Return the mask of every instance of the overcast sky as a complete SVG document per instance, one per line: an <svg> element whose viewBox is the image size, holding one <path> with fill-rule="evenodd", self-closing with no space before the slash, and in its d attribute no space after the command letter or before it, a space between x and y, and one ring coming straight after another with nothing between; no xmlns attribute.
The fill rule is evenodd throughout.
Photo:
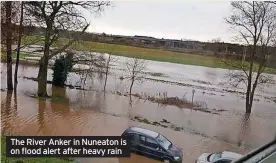
<svg viewBox="0 0 276 163"><path fill-rule="evenodd" d="M230 15L230 2L226 1L196 1L192 0L184 1L169 0L165 1L160 0L142 1L113 1L114 7L106 9L99 17L90 16L91 24L88 32L104 32L108 34L135 35L140 35L151 36L159 38L182 39L189 39L203 41L207 41L219 37L225 42L232 42L233 34L229 31L229 26L225 23L224 18Z"/></svg>

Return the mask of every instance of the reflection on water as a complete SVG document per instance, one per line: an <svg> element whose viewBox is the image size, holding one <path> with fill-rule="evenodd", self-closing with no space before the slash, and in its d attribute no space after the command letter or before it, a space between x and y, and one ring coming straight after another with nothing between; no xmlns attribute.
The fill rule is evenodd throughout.
<svg viewBox="0 0 276 163"><path fill-rule="evenodd" d="M247 152L250 148L254 148L271 140L274 136L276 129L276 111L275 106L269 105L254 113L249 116L243 114L243 110L239 112L230 110L223 112L217 115L186 109L182 109L172 106L160 106L157 104L134 97L130 98L126 96L110 93L110 90L123 91L128 88L122 80L113 80L114 76L109 76L107 84L107 92L102 92L105 77L98 75L91 76L85 80L90 90L79 90L67 88L53 87L49 84L47 88L51 98L42 98L30 97L35 94L37 83L31 80L23 79L23 76L37 75L37 69L33 67L19 67L19 74L20 74L17 94L1 91L1 99L2 131L5 133L11 133L23 135L91 135L95 136L102 135L120 135L127 127L135 125L154 130L163 134L184 149L184 162L192 163L201 153L228 150L243 153ZM115 158L101 159L97 158L89 159L79 159L83 162L121 162L152 162L152 160L134 154L131 159L119 159ZM162 89L176 90L183 93L183 87L168 85L161 85L155 84L149 85L142 83L140 92L149 92L157 85ZM154 122L159 122L164 119L169 122L167 128L136 122L130 119L136 116L142 117ZM181 127L185 130L179 131L175 131L170 128L171 125ZM79 81L79 75L71 74L77 81ZM220 99L216 99L216 102L226 106ZM5 71L1 76L2 81L5 81ZM2 82L1 88L5 88L5 82ZM199 98L195 93L195 98Z"/></svg>
<svg viewBox="0 0 276 163"><path fill-rule="evenodd" d="M243 118L241 115L240 129L239 127L239 131L238 144L239 148L240 146L244 146L245 144L244 145L244 140L246 140L246 138L250 137L250 126L251 128L250 123L251 125L250 119L250 115L248 114L244 114Z"/></svg>
<svg viewBox="0 0 276 163"><path fill-rule="evenodd" d="M51 107L54 113L58 115L62 115L68 113L69 111L69 100L66 94L66 88L52 86L52 94L51 103Z"/></svg>
<svg viewBox="0 0 276 163"><path fill-rule="evenodd" d="M38 99L38 106L37 110L38 108L37 119L38 129L35 135L39 135L39 134L41 131L43 136L44 135L47 133L43 133L44 129L45 131L45 125L44 127L45 121L44 117L46 105L46 101L42 99Z"/></svg>
<svg viewBox="0 0 276 163"><path fill-rule="evenodd" d="M4 102L2 98L1 101L1 112L2 116L3 114L7 115L11 115L11 113L10 113L12 108L11 107L11 102L12 94L7 92L5 101ZM3 133L7 132L8 128L11 125L6 123L8 123L8 121L3 121L2 124L2 132L5 132Z"/></svg>

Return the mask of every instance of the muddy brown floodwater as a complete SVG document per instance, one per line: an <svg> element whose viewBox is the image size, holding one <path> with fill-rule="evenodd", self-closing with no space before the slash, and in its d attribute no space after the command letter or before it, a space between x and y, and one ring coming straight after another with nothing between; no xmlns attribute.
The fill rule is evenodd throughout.
<svg viewBox="0 0 276 163"><path fill-rule="evenodd" d="M17 94L11 94L6 92L6 74L4 64L1 64L1 124L2 132L23 135L43 135L47 136L54 135L61 136L68 135L72 136L77 135L85 136L116 135L120 135L127 127L134 126L138 126L156 131L161 133L180 146L184 151L183 163L193 163L198 156L205 152L215 152L225 150L232 151L244 154L250 150L259 146L271 140L274 136L276 129L276 109L263 108L264 113L260 112L253 113L250 117L244 115L243 112L228 110L213 114L187 109L183 109L173 106L164 106L137 98L133 97L131 103L129 98L112 92L117 91L119 86L109 83L108 89L108 93L103 93L98 84L88 83L92 88L88 90L81 90L65 88L58 88L48 85L48 93L53 98L41 99L34 97L37 87L37 82L22 77L35 77L37 74L37 67L25 66L19 66L19 81ZM135 163L141 162L150 163L159 162L138 155L132 154L131 158L79 158L78 161L85 163L95 162L112 163ZM70 78L78 78L75 74ZM136 120L140 118L145 120ZM48 74L50 79L51 73Z"/></svg>

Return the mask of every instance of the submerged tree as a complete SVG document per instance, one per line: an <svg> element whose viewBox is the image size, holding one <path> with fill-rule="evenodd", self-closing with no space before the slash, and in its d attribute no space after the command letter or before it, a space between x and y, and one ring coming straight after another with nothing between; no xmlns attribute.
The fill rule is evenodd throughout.
<svg viewBox="0 0 276 163"><path fill-rule="evenodd" d="M1 37L2 51L5 51L7 55L6 54L7 60L7 74L8 90L12 90L13 88L16 92L17 80L17 74L19 59L20 48L21 39L23 31L23 2L15 1L9 2L5 1L7 2L1 2ZM11 87L12 83L12 55L11 55L15 50L17 54L17 55L15 71L14 76L14 85L15 86ZM17 41L17 45L16 49L12 49L12 45L16 44ZM4 44L7 47L3 47Z"/></svg>
<svg viewBox="0 0 276 163"><path fill-rule="evenodd" d="M133 58L126 62L127 77L126 78L130 79L131 83L129 89L130 98L132 94L132 88L135 81L140 81L142 78L142 71L145 70L146 66L146 61L141 59L135 58Z"/></svg>
<svg viewBox="0 0 276 163"><path fill-rule="evenodd" d="M118 59L112 55L115 55L114 51L113 53L112 51L109 55L108 53L108 57L109 58L105 59L105 77L104 88L104 92L106 91L106 87L108 76L108 75L110 72L110 66L111 68L110 63L112 62L116 62ZM115 46L114 46L110 49L113 51L115 48Z"/></svg>
<svg viewBox="0 0 276 163"><path fill-rule="evenodd" d="M5 14L6 18L5 22L6 28L6 35L5 41L6 47L7 65L7 84L8 90L13 90L12 72L12 20L12 3L11 1L7 1L3 3L5 4L4 5L6 13Z"/></svg>
<svg viewBox="0 0 276 163"><path fill-rule="evenodd" d="M18 36L17 49L16 62L14 76L14 89L16 92L18 80L17 79L18 68L19 62L20 48L21 44L21 40L23 32L23 13L24 7L24 3L22 0L20 7L20 20L18 30Z"/></svg>
<svg viewBox="0 0 276 163"><path fill-rule="evenodd" d="M104 88L104 93L106 89L106 85L109 71L110 67L111 56L109 53L106 63L105 77Z"/></svg>
<svg viewBox="0 0 276 163"><path fill-rule="evenodd" d="M243 71L231 71L227 77L230 77L230 81L234 86L238 86L240 83L244 83L246 86L246 113L251 113L251 109L252 107L255 90L259 84L269 83L271 82L271 78L263 73L267 66L268 62L271 62L271 56L275 54L275 45L272 44L276 37L276 7L273 3L264 1L265 2L259 1L260 2L252 1L254 2L242 1L230 2L233 9L232 15L226 20L239 34L237 38L239 42L244 44L244 48L240 55L238 56L239 60L235 61L225 62L229 65Z"/></svg>
<svg viewBox="0 0 276 163"><path fill-rule="evenodd" d="M37 1L30 1L26 3L26 14L32 18L36 26L40 26L45 28L44 35L44 53L39 63L38 84L38 96L47 96L46 83L47 85L47 73L48 63L51 58L56 55L62 52L66 49L77 40L79 39L79 36L85 32L89 25L83 15L83 11L87 10L91 12L98 12L102 11L104 7L110 5L110 2L106 1L103 2L95 1ZM64 45L53 51L50 51L50 47L59 39L61 31L65 32L74 31L82 31L80 32L74 32L76 33L71 40L70 40Z"/></svg>

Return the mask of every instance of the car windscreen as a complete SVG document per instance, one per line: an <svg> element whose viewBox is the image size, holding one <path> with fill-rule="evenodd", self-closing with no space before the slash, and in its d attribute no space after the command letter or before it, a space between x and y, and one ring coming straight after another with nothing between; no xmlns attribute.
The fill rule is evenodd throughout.
<svg viewBox="0 0 276 163"><path fill-rule="evenodd" d="M222 157L222 153L213 153L208 156L208 161L212 161L212 162L217 160L221 158Z"/></svg>
<svg viewBox="0 0 276 163"><path fill-rule="evenodd" d="M160 134L159 135L156 139L157 143L158 141L162 147L167 150L170 148L172 143L170 141Z"/></svg>

